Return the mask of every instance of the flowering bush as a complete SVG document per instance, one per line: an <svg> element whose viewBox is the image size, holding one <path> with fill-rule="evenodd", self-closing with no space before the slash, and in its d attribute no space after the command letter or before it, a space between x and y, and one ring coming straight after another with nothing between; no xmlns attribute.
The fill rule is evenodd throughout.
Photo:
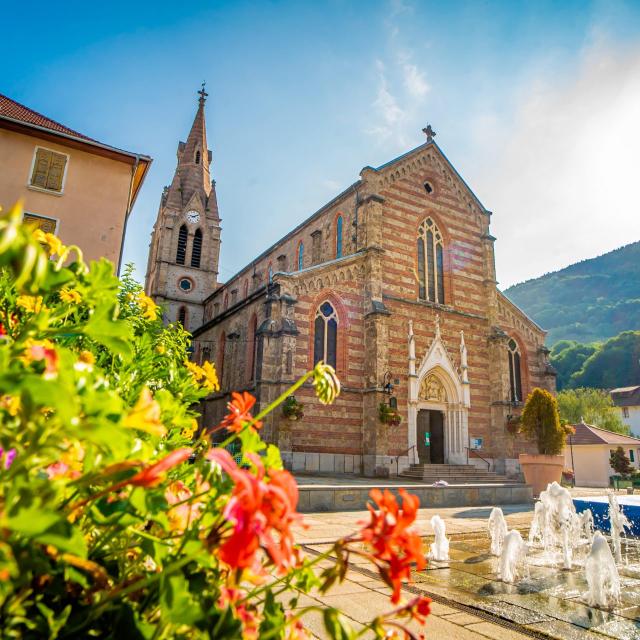
<svg viewBox="0 0 640 640"><path fill-rule="evenodd" d="M301 420L304 416L304 407L303 403L299 402L294 396L289 396L284 402L282 406L282 410L284 417L293 421Z"/></svg>
<svg viewBox="0 0 640 640"><path fill-rule="evenodd" d="M417 498L404 494L401 508L390 493L372 492L371 517L359 532L337 542L325 556L305 557L294 542L293 528L299 521L297 483L283 467L277 448L262 441L259 434L262 417L287 398L285 394L254 417L251 413L255 400L249 393L234 394L222 424L197 427L195 405L219 386L214 365L188 362L189 335L178 325L163 327L156 305L132 279L130 269L119 282L106 259L86 265L78 248L63 246L57 237L28 229L20 223L20 212L16 207L0 219L0 619L4 638L304 638L304 608L296 608L298 593L318 589L323 592L345 577L351 554L367 557L392 589L392 609L355 633L336 609L323 609L322 615L329 637L353 638L369 631L382 638L390 630L412 637L402 619L423 621L429 610L428 597L400 603L400 581L410 577L410 566L425 567L420 537L410 531L418 505ZM332 402L340 390L333 369L320 363L286 393L311 380L322 403ZM227 438L221 447L212 447L208 434L220 428ZM224 447L239 442L242 460L238 465ZM321 571L315 568L330 553L337 561ZM288 611L280 602L288 595Z"/></svg>
<svg viewBox="0 0 640 640"><path fill-rule="evenodd" d="M402 421L402 417L399 412L384 402L381 402L378 409L379 413L379 419L381 423L393 426L399 426Z"/></svg>

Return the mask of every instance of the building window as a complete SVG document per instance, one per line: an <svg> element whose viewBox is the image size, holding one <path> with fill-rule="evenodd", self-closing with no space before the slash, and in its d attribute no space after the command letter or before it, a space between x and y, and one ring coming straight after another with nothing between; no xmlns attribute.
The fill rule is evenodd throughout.
<svg viewBox="0 0 640 640"><path fill-rule="evenodd" d="M68 159L68 155L55 152L41 147L36 147L33 168L30 183L31 186L55 192L61 193L63 188L65 171Z"/></svg>
<svg viewBox="0 0 640 640"><path fill-rule="evenodd" d="M298 255L297 259L298 265L298 270L302 270L304 265L304 246L303 242L300 242L298 248Z"/></svg>
<svg viewBox="0 0 640 640"><path fill-rule="evenodd" d="M180 265L185 265L188 232L186 225L183 224L179 230L177 250L176 257L176 263Z"/></svg>
<svg viewBox="0 0 640 640"><path fill-rule="evenodd" d="M181 306L179 309L178 314L178 321L182 326L186 328L186 323L187 311L185 306Z"/></svg>
<svg viewBox="0 0 640 640"><path fill-rule="evenodd" d="M419 298L440 304L445 304L443 253L443 237L436 224L431 218L427 218L420 226L417 241L417 258L418 266Z"/></svg>
<svg viewBox="0 0 640 640"><path fill-rule="evenodd" d="M248 295L248 287L249 285L248 280L245 280L244 285L244 297L245 299Z"/></svg>
<svg viewBox="0 0 640 640"><path fill-rule="evenodd" d="M220 334L220 341L219 341L217 362L215 363L218 377L221 389L223 387L224 363L225 357L225 349L226 337L224 331Z"/></svg>
<svg viewBox="0 0 640 640"><path fill-rule="evenodd" d="M23 215L23 222L33 229L39 229L46 233L50 233L55 234L57 227L57 220L52 218L47 217L25 212Z"/></svg>
<svg viewBox="0 0 640 640"><path fill-rule="evenodd" d="M211 355L211 351L210 347L204 347L202 350L202 355L201 364L205 362L211 361L210 360Z"/></svg>
<svg viewBox="0 0 640 640"><path fill-rule="evenodd" d="M193 287L193 281L189 278L181 278L179 281L179 286L182 291L187 292L191 291Z"/></svg>
<svg viewBox="0 0 640 640"><path fill-rule="evenodd" d="M510 398L511 402L521 402L523 397L522 391L521 372L521 355L517 344L514 339L510 339L507 346L508 348L509 372L510 388Z"/></svg>
<svg viewBox="0 0 640 640"><path fill-rule="evenodd" d="M273 278L273 272L272 263L269 263L268 268L268 282L269 284L272 282Z"/></svg>
<svg viewBox="0 0 640 640"><path fill-rule="evenodd" d="M629 451L629 458L630 462L634 463L635 461L635 457L634 452L631 448Z"/></svg>
<svg viewBox="0 0 640 640"><path fill-rule="evenodd" d="M432 194L434 190L432 184L428 181L424 183L425 193L426 191L427 195L431 195Z"/></svg>
<svg viewBox="0 0 640 640"><path fill-rule="evenodd" d="M199 268L201 263L202 247L202 231L199 229L197 229L194 235L192 247L191 264L192 267Z"/></svg>
<svg viewBox="0 0 640 640"><path fill-rule="evenodd" d="M195 164L199 164L200 163L200 159L201 155L199 149L195 154Z"/></svg>
<svg viewBox="0 0 640 640"><path fill-rule="evenodd" d="M338 319L334 307L328 302L324 302L318 308L314 324L314 365L321 361L336 368L337 352L337 337Z"/></svg>
<svg viewBox="0 0 640 640"><path fill-rule="evenodd" d="M343 219L341 215L336 219L336 258L341 258L343 251Z"/></svg>
<svg viewBox="0 0 640 640"><path fill-rule="evenodd" d="M623 407L622 410L622 414L624 418L629 418L629 411L628 407Z"/></svg>
<svg viewBox="0 0 640 640"><path fill-rule="evenodd" d="M231 303L232 305L236 304L238 295L238 291L239 290L235 289L231 291Z"/></svg>

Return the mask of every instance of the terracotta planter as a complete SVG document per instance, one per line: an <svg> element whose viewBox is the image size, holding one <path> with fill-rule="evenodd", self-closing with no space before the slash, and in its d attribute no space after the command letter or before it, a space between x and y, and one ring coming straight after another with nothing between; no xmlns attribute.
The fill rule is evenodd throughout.
<svg viewBox="0 0 640 640"><path fill-rule="evenodd" d="M519 461L524 474L526 483L532 486L534 496L539 496L540 492L546 489L548 484L554 481L560 483L565 460L564 455L519 454Z"/></svg>

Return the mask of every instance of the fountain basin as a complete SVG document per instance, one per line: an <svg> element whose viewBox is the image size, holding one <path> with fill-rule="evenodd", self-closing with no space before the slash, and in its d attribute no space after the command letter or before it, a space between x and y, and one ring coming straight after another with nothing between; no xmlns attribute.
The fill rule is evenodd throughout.
<svg viewBox="0 0 640 640"><path fill-rule="evenodd" d="M581 498L574 498L573 501L578 514L590 508L593 514L595 527L600 530L606 532L610 532L609 509L609 500L607 495L600 496L592 496ZM627 496L623 495L617 497L620 507L624 514L631 524L631 527L626 529L626 534L629 535L640 537L640 496Z"/></svg>

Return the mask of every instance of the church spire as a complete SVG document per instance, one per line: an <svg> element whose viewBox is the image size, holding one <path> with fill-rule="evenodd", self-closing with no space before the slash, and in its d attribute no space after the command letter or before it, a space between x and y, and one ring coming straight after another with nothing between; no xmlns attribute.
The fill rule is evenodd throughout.
<svg viewBox="0 0 640 640"><path fill-rule="evenodd" d="M218 218L217 204L214 185L211 180L210 171L211 154L207 146L205 115L205 103L208 95L205 89L205 82L198 92L198 108L186 142L180 142L178 146L178 165L171 185L168 190L166 203L170 206L181 209L192 204L193 198L199 199L206 212Z"/></svg>

